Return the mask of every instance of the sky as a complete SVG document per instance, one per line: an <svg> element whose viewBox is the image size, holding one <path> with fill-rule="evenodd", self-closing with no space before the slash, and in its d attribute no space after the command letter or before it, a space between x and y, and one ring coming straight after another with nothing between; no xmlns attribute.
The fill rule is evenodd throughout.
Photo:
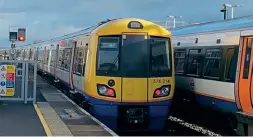
<svg viewBox="0 0 253 137"><path fill-rule="evenodd" d="M238 4L244 6L239 8L235 8L235 17L247 16L248 15L253 15L253 0L0 0L0 47L10 47L10 42L8 41L9 33L9 26L27 27L27 38L26 42L20 42L16 43L16 46L28 44L36 40L44 40L60 36L86 28L104 20L112 18L132 17L155 21L164 21L168 20L167 15L174 15L183 16L177 21L198 22L205 22L219 20L223 20L223 15L220 11L223 3Z"/></svg>

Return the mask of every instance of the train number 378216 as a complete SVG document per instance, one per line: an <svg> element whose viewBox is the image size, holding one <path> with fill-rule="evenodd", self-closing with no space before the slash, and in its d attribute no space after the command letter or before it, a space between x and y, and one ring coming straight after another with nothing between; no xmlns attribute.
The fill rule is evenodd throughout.
<svg viewBox="0 0 253 137"><path fill-rule="evenodd" d="M153 83L169 83L171 82L167 79L153 79Z"/></svg>

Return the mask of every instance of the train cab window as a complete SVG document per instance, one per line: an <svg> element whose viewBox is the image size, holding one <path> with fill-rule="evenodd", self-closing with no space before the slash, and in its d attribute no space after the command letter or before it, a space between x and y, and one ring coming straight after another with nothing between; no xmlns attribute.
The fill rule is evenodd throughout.
<svg viewBox="0 0 253 137"><path fill-rule="evenodd" d="M206 52L205 60L204 71L204 75L205 77L214 78L218 79L220 75L221 66L222 50L220 49L207 49Z"/></svg>
<svg viewBox="0 0 253 137"><path fill-rule="evenodd" d="M188 63L187 71L187 75L195 75L199 76L201 73L201 63L202 59L201 54L201 49L193 49L189 50L189 55L187 65Z"/></svg>
<svg viewBox="0 0 253 137"><path fill-rule="evenodd" d="M165 38L151 37L151 39L152 43L150 44L151 48L151 77L155 77L167 75L171 75L171 52L170 39Z"/></svg>
<svg viewBox="0 0 253 137"><path fill-rule="evenodd" d="M176 50L175 53L175 73L180 74L184 73L184 67L185 63L186 51L185 49L178 49L180 50Z"/></svg>
<svg viewBox="0 0 253 137"><path fill-rule="evenodd" d="M248 38L247 41L246 49L246 53L244 59L245 57L244 67L243 74L243 78L246 79L248 78L249 70L250 66L248 65L250 65L251 57L251 50L253 42L252 44L252 38Z"/></svg>
<svg viewBox="0 0 253 137"><path fill-rule="evenodd" d="M119 45L120 37L100 37L99 39L99 43L97 57L97 74L99 75L103 75L107 76L108 75L112 75L119 70L119 64L118 60L119 52Z"/></svg>

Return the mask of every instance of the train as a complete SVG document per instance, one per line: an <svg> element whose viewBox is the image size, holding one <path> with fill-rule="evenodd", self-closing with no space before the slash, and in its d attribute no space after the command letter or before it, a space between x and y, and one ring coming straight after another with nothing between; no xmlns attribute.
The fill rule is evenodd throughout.
<svg viewBox="0 0 253 137"><path fill-rule="evenodd" d="M163 27L146 20L135 18L122 18L107 20L86 29L59 37L33 44L26 45L16 49L16 59L25 60L35 60L38 64L38 73L56 85L61 89L68 92L90 113L114 131L163 131L167 124L167 120L170 113L170 108L174 94L175 85L174 68L174 58L171 33Z"/></svg>
<svg viewBox="0 0 253 137"><path fill-rule="evenodd" d="M253 56L252 52L253 32L253 16L246 16L237 18L203 23L196 25L175 28L171 31L173 39L175 67L175 81L176 83L174 99L176 100L186 107L187 104L191 104L199 106L208 110L213 110L227 117L230 124L231 128L236 129L239 122L235 114L242 113L253 113L253 97L252 76Z"/></svg>

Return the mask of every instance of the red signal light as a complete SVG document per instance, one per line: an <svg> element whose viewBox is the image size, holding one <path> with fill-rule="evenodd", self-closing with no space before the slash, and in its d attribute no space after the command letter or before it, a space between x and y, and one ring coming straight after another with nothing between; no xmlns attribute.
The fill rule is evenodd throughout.
<svg viewBox="0 0 253 137"><path fill-rule="evenodd" d="M19 36L18 39L20 41L24 41L24 37L23 36Z"/></svg>

